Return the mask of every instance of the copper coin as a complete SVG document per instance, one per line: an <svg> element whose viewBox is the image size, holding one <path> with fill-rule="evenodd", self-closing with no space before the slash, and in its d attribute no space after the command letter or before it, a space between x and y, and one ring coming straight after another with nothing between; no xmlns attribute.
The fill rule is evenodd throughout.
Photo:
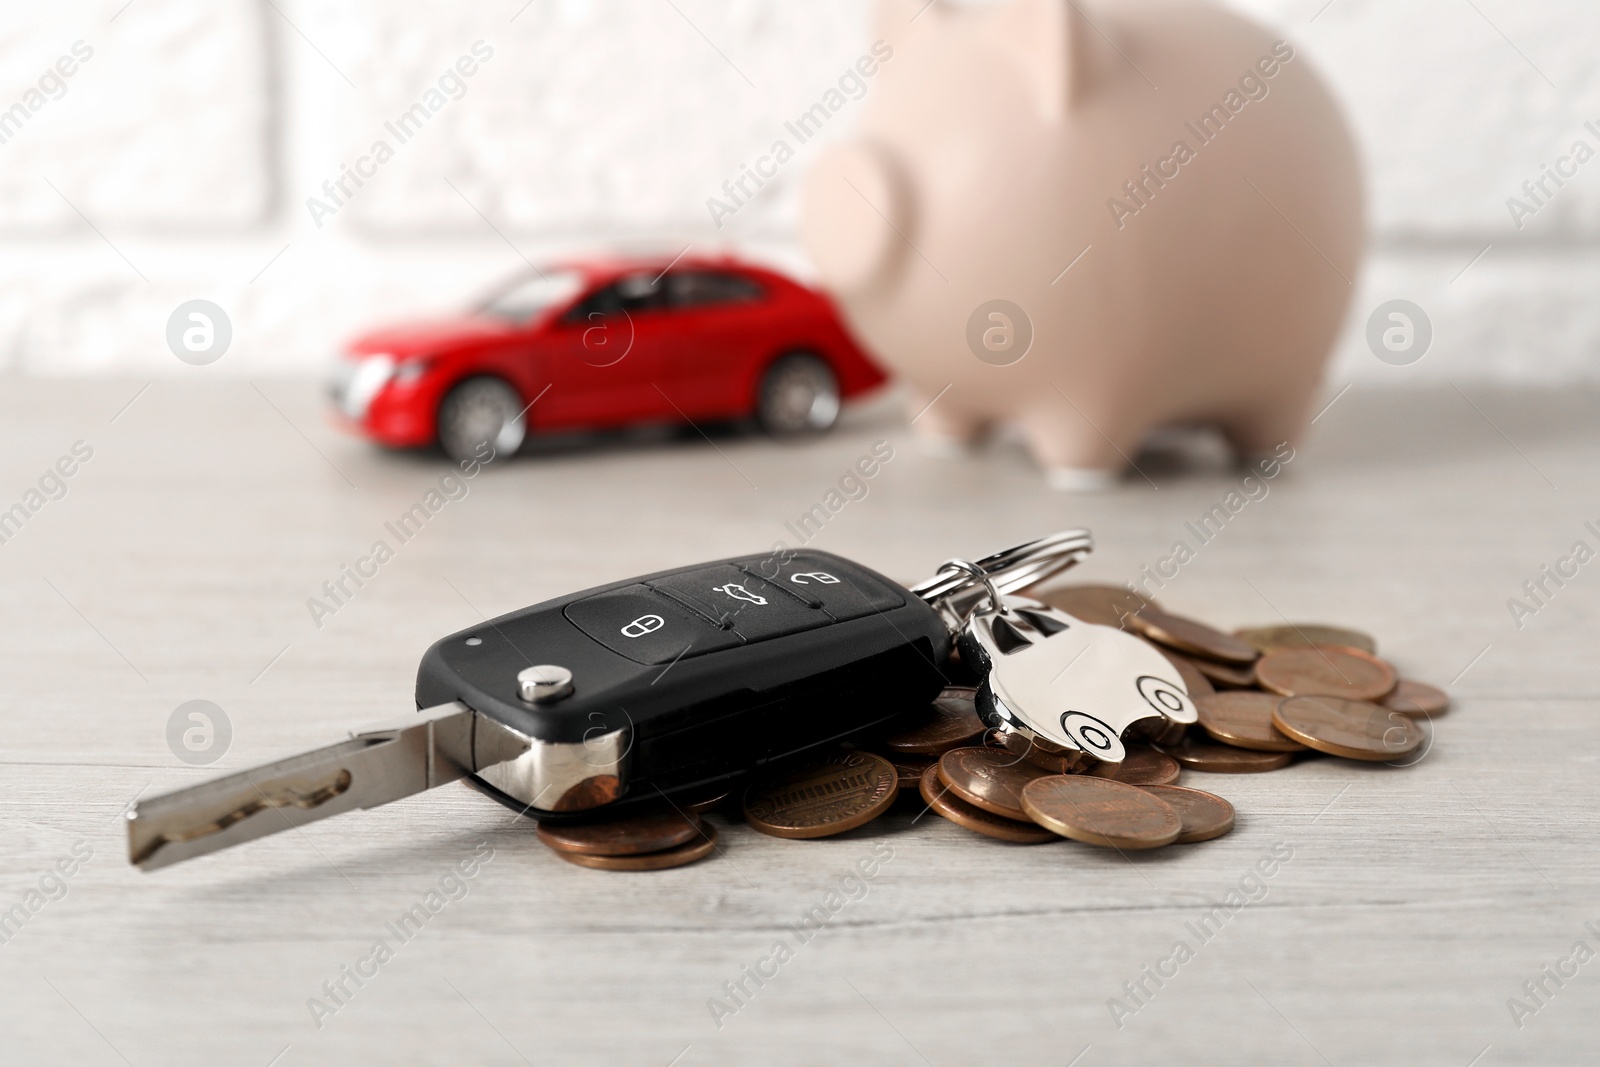
<svg viewBox="0 0 1600 1067"><path fill-rule="evenodd" d="M1385 761L1411 754L1427 737L1414 719L1400 712L1367 702L1328 696L1289 697L1279 703L1273 713L1274 724L1286 734L1312 748L1331 755L1365 761Z"/></svg>
<svg viewBox="0 0 1600 1067"><path fill-rule="evenodd" d="M1030 738L1016 731L1004 730L991 730L985 737L985 745L1001 748L1033 765L1051 773L1060 774L1081 773L1098 762L1095 758L1079 750L1066 748L1041 737Z"/></svg>
<svg viewBox="0 0 1600 1067"><path fill-rule="evenodd" d="M1398 674L1388 663L1356 648L1335 646L1313 646L1304 648L1281 649L1263 656L1256 666L1257 679L1262 688L1287 696L1333 696L1356 700L1374 700L1382 698L1394 689L1398 681Z"/></svg>
<svg viewBox="0 0 1600 1067"><path fill-rule="evenodd" d="M1147 790L1106 779L1088 776L1049 776L1030 781L1021 794L1024 808L1033 821L1058 834L1089 844L1128 850L1154 848L1173 843L1182 831L1182 819L1173 807Z"/></svg>
<svg viewBox="0 0 1600 1067"><path fill-rule="evenodd" d="M1105 585L1084 584L1066 586L1041 592L1030 592L1029 595L1087 623L1123 628L1123 621L1126 616L1155 606L1151 600L1124 587Z"/></svg>
<svg viewBox="0 0 1600 1067"><path fill-rule="evenodd" d="M626 856L660 851L680 846L698 835L698 820L669 809L635 816L605 821L567 825L539 824L536 833L542 843L557 851L600 856Z"/></svg>
<svg viewBox="0 0 1600 1067"><path fill-rule="evenodd" d="M1376 651L1376 643L1370 635L1352 629L1312 623L1292 624L1238 629L1234 634L1264 654L1287 648L1299 648L1323 645L1352 647L1373 655Z"/></svg>
<svg viewBox="0 0 1600 1067"><path fill-rule="evenodd" d="M1394 690L1382 700L1383 706L1407 715L1430 717L1444 713L1449 708L1449 697L1443 690L1430 685L1405 679L1401 679Z"/></svg>
<svg viewBox="0 0 1600 1067"><path fill-rule="evenodd" d="M674 802L682 811L694 815L704 814L724 805L733 795L733 787L722 785L710 790L699 791L693 794L687 799L678 799Z"/></svg>
<svg viewBox="0 0 1600 1067"><path fill-rule="evenodd" d="M1021 806L1021 791L1029 781L1049 774L1045 770L1019 759L1008 751L975 747L952 750L941 757L937 764L940 779L960 798L991 813L1019 821L1026 821L1027 817Z"/></svg>
<svg viewBox="0 0 1600 1067"><path fill-rule="evenodd" d="M1013 820L996 815L963 801L942 782L935 763L926 770L919 784L921 795L931 809L946 819L970 830L1004 841L1021 844L1038 844L1056 840L1056 835L1032 822Z"/></svg>
<svg viewBox="0 0 1600 1067"><path fill-rule="evenodd" d="M567 789L553 804L550 809L554 811L582 811L600 807L619 799L622 794L622 781L617 775L604 774L586 778Z"/></svg>
<svg viewBox="0 0 1600 1067"><path fill-rule="evenodd" d="M1269 752L1302 752L1305 746L1285 735L1272 724L1272 711L1284 697L1280 695L1251 691L1229 691L1196 699L1200 727L1213 739L1236 747Z"/></svg>
<svg viewBox="0 0 1600 1067"><path fill-rule="evenodd" d="M1171 805L1178 813L1183 827L1174 843L1195 843L1220 837L1233 829L1235 821L1235 810L1228 800L1204 791L1180 786L1161 785L1143 787L1149 792Z"/></svg>
<svg viewBox="0 0 1600 1067"><path fill-rule="evenodd" d="M744 813L749 826L773 836L788 838L815 838L833 835L859 827L889 809L898 794L898 772L885 758L869 753L850 749L798 766L751 785L744 798Z"/></svg>
<svg viewBox="0 0 1600 1067"><path fill-rule="evenodd" d="M1151 642L1152 646L1163 655L1179 674L1187 694L1192 699L1197 699L1202 695L1214 693L1215 689L1211 683L1197 668L1194 661L1187 657Z"/></svg>
<svg viewBox="0 0 1600 1067"><path fill-rule="evenodd" d="M922 775L930 767L934 766L935 760L910 756L895 755L886 757L896 770L899 792L903 796L918 789Z"/></svg>
<svg viewBox="0 0 1600 1067"><path fill-rule="evenodd" d="M964 687L948 687L935 699L923 718L885 737L881 747L889 754L905 753L935 758L952 749L973 744L986 729L974 707L976 690Z"/></svg>
<svg viewBox="0 0 1600 1067"><path fill-rule="evenodd" d="M1255 648L1241 640L1198 621L1166 613L1151 607L1129 617L1131 627L1149 639L1184 653L1228 663L1248 665L1259 656Z"/></svg>
<svg viewBox="0 0 1600 1067"><path fill-rule="evenodd" d="M1127 757L1119 764L1103 764L1090 772L1096 776L1135 786L1171 785L1179 779L1181 766L1171 757L1148 748L1130 746L1127 750Z"/></svg>
<svg viewBox="0 0 1600 1067"><path fill-rule="evenodd" d="M570 863L589 868L620 871L645 871L665 869L689 864L707 856L715 848L716 832L710 824L701 823L697 829L696 839L677 847L655 852L622 856L596 855L558 850L554 850L558 856Z"/></svg>
<svg viewBox="0 0 1600 1067"><path fill-rule="evenodd" d="M1189 661L1213 686L1231 689L1252 689L1256 684L1253 667L1244 667L1221 663L1197 657Z"/></svg>
<svg viewBox="0 0 1600 1067"><path fill-rule="evenodd" d="M1131 740L1142 740L1152 744L1177 744L1187 735L1188 724L1166 719L1160 716L1152 716L1134 723L1124 734L1125 738Z"/></svg>
<svg viewBox="0 0 1600 1067"><path fill-rule="evenodd" d="M1212 741L1191 734L1175 745L1160 745L1160 750L1174 759L1185 768L1214 773L1257 773L1275 770L1290 764L1293 753L1249 750Z"/></svg>

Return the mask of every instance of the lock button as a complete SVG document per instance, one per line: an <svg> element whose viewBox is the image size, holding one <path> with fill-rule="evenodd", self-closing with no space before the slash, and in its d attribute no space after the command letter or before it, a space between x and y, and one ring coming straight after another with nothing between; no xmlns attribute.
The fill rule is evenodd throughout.
<svg viewBox="0 0 1600 1067"><path fill-rule="evenodd" d="M756 641L798 632L826 625L834 621L828 613L749 573L729 565L717 565L667 576L650 582L654 589L678 600L720 625L728 626L747 641Z"/></svg>
<svg viewBox="0 0 1600 1067"><path fill-rule="evenodd" d="M566 606L564 614L573 625L609 649L637 662L647 664L669 663L681 657L692 656L737 646L744 642L735 630L719 628L681 605L641 584L626 587L577 601Z"/></svg>

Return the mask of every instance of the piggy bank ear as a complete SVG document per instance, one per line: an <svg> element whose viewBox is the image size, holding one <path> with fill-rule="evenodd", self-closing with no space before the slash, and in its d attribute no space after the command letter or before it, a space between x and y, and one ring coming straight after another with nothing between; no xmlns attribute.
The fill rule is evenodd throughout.
<svg viewBox="0 0 1600 1067"><path fill-rule="evenodd" d="M863 292L890 281L903 258L911 221L910 198L891 155L884 149L868 142L830 145L809 173L804 193L804 243L830 289L846 294Z"/></svg>
<svg viewBox="0 0 1600 1067"><path fill-rule="evenodd" d="M1041 115L1048 121L1058 120L1083 101L1091 90L1094 72L1092 68L1097 50L1094 41L1098 33L1076 0L1012 0L995 10L985 26L987 37L1011 55L1030 84Z"/></svg>

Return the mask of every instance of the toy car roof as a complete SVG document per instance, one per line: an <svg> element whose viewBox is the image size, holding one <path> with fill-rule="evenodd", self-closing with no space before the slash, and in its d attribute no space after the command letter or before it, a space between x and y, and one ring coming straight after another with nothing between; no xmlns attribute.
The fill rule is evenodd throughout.
<svg viewBox="0 0 1600 1067"><path fill-rule="evenodd" d="M600 284L637 272L665 273L668 269L679 270L694 268L727 269L768 274L768 269L740 259L730 254L698 254L694 255L604 255L577 257L558 260L548 265L547 269L568 270L582 274L589 285Z"/></svg>

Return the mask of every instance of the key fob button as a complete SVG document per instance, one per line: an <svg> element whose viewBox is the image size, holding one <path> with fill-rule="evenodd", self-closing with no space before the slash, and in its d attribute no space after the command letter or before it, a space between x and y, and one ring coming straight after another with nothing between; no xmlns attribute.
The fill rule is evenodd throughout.
<svg viewBox="0 0 1600 1067"><path fill-rule="evenodd" d="M732 630L720 629L672 600L643 585L634 585L600 594L567 605L564 614L573 625L604 646L636 662L647 664L669 663L676 659L733 647L742 643L740 636Z"/></svg>
<svg viewBox="0 0 1600 1067"><path fill-rule="evenodd" d="M833 621L829 614L794 597L755 576L730 565L719 565L667 576L650 582L653 588L682 601L719 623L728 625L747 641L756 641L819 627Z"/></svg>
<svg viewBox="0 0 1600 1067"><path fill-rule="evenodd" d="M781 563L770 558L744 561L744 570L768 578L771 582L813 603L818 603L835 619L846 620L875 614L902 606L905 602L901 595L841 560L798 552L790 561Z"/></svg>

